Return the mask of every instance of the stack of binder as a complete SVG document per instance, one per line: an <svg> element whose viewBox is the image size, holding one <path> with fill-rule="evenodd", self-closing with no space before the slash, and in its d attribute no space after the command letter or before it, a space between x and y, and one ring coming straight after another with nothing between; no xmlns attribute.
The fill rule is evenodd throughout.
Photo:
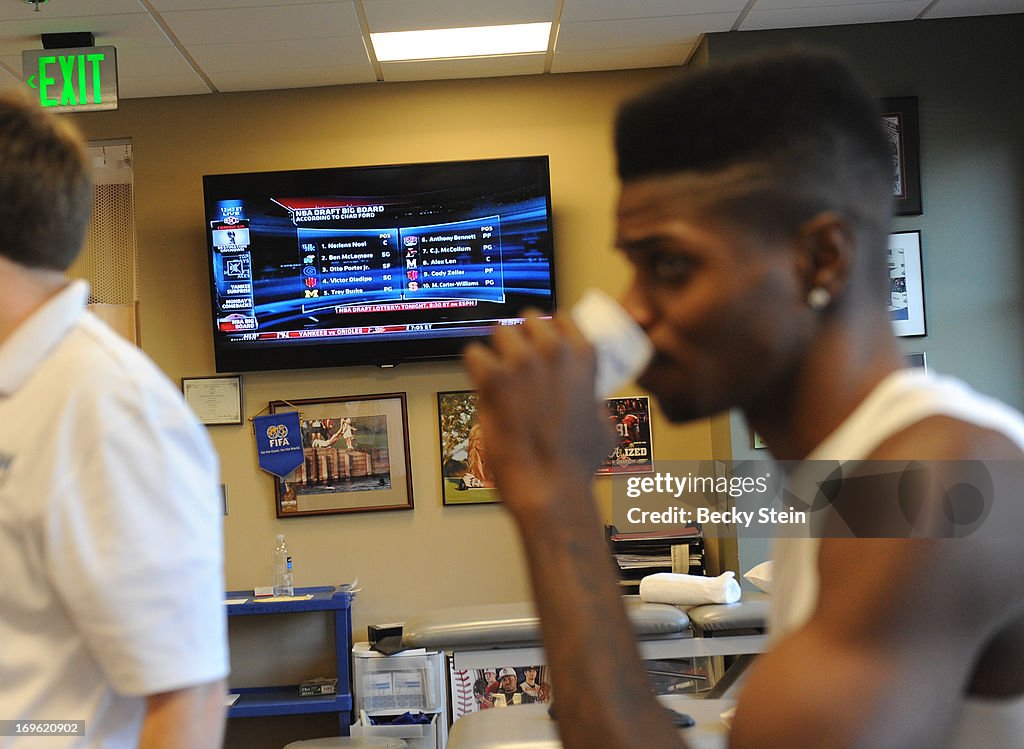
<svg viewBox="0 0 1024 749"><path fill-rule="evenodd" d="M700 525L694 524L681 528L677 527L665 531L622 533L613 525L606 526L606 534L610 550L619 570L619 582L625 594L634 594L638 592L641 579L646 576L660 572L672 572L699 575L704 575L704 540Z"/></svg>

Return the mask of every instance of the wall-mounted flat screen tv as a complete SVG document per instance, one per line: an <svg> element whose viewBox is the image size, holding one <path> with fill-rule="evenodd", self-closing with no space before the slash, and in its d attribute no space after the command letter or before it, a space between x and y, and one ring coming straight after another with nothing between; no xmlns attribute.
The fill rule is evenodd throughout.
<svg viewBox="0 0 1024 749"><path fill-rule="evenodd" d="M555 296L549 168L547 156L483 160L210 175L203 178L217 372L228 372L370 364L386 366L408 361L457 357L468 340L484 338L498 325L518 324L526 307L553 312Z"/></svg>

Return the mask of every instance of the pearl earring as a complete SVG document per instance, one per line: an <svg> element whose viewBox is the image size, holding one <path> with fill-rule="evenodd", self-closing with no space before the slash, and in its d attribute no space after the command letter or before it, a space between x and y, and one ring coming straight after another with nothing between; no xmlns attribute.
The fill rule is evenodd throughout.
<svg viewBox="0 0 1024 749"><path fill-rule="evenodd" d="M812 310L821 311L828 307L832 300L832 295L826 288L818 286L811 289L808 293L806 299L807 304Z"/></svg>

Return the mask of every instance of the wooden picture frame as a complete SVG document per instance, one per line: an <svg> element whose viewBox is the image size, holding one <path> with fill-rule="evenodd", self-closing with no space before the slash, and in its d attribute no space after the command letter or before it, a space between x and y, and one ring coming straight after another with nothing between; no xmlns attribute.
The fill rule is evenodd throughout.
<svg viewBox="0 0 1024 749"><path fill-rule="evenodd" d="M483 440L476 417L476 392L469 390L437 392L440 451L441 461L442 505L486 504L500 502L500 498L487 465Z"/></svg>
<svg viewBox="0 0 1024 749"><path fill-rule="evenodd" d="M389 393L358 396L271 401L269 412L300 411L304 462L284 478L274 477L278 518L357 512L413 509L413 501L406 393Z"/></svg>

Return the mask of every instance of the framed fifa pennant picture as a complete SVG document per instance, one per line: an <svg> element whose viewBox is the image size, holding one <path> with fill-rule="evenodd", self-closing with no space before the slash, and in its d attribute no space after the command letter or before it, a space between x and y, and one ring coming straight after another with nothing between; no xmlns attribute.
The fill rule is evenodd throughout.
<svg viewBox="0 0 1024 749"><path fill-rule="evenodd" d="M303 459L301 464L285 477L275 477L277 516L282 518L300 516L355 512L413 509L406 398L405 392L385 394L270 402L269 412L299 411Z"/></svg>

